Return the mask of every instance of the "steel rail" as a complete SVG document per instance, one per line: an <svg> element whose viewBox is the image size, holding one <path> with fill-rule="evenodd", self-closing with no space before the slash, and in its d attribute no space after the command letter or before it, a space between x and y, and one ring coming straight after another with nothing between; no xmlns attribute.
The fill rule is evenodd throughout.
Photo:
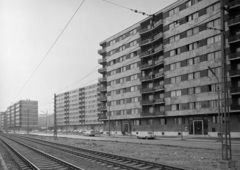
<svg viewBox="0 0 240 170"><path fill-rule="evenodd" d="M160 164L148 161L122 156L117 155L104 152L102 152L90 149L83 148L61 144L53 142L27 137L29 138L23 137L19 137L22 138L26 140L31 140L35 142L49 147L58 149L72 154L90 159L93 159L102 162L107 163L107 164L123 168L139 170L139 169L143 169L143 167L147 169L150 168L158 168L162 170L185 170L185 169L177 167L167 165L163 164ZM76 151L76 150L94 155L94 156L87 155L83 153L77 152ZM69 148L73 149L74 150L70 150L65 148ZM56 146L64 147L66 147L64 148L60 148ZM125 164L129 164L132 166L127 165ZM40 143L43 142L45 143Z"/></svg>
<svg viewBox="0 0 240 170"><path fill-rule="evenodd" d="M64 166L66 166L71 169L78 170L83 170L85 169L76 166L70 163L58 158L44 152L32 147L25 144L19 141L17 141L11 138L4 136L8 139L15 142L28 148L35 152L36 152L41 155L48 158L49 159L50 159ZM36 168L38 168L35 165L33 166ZM39 169L40 168L36 169L39 170ZM30 162L29 159L28 161ZM31 164L33 164L32 162Z"/></svg>

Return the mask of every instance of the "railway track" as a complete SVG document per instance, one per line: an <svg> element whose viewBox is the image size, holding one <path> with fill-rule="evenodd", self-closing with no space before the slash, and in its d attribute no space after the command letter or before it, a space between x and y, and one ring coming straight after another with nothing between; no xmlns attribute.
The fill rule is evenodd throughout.
<svg viewBox="0 0 240 170"><path fill-rule="evenodd" d="M52 156L39 150L29 146L21 142L5 136L1 136L0 138L3 143L14 152L16 156L14 156L17 164L19 165L22 170L29 170L27 169L36 170L70 170L68 169L77 170L83 170L85 169L76 166L65 161Z"/></svg>
<svg viewBox="0 0 240 170"><path fill-rule="evenodd" d="M136 159L128 157L121 156L98 151L89 149L71 146L42 140L33 138L25 137L17 135L16 138L26 140L24 141L29 141L42 145L56 149L77 156L90 160L94 160L96 162L111 166L118 169L137 170L185 170L185 169L177 167L161 164L156 163L143 160Z"/></svg>

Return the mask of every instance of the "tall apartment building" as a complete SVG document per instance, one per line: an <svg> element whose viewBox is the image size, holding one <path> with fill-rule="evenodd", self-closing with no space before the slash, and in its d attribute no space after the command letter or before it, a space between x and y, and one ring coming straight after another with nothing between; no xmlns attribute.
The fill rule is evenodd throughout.
<svg viewBox="0 0 240 170"><path fill-rule="evenodd" d="M17 102L8 107L6 111L2 115L2 121L4 128L4 129L22 131L26 131L29 126L29 131L38 129L38 103L37 101L25 100L21 100Z"/></svg>
<svg viewBox="0 0 240 170"><path fill-rule="evenodd" d="M97 82L96 84L92 84L84 87L83 88L79 88L66 92L57 95L56 98L56 107L57 121L57 125L59 130L69 130L71 131L77 129L89 129L102 130L102 122L98 120L99 108L99 100L98 102L99 94L99 85Z"/></svg>
<svg viewBox="0 0 240 170"><path fill-rule="evenodd" d="M220 81L221 79L221 35L220 0L179 0L178 1L159 11L153 15L141 21L101 42L100 44L102 48L97 52L103 57L97 62L103 66L99 71L103 76L99 80L101 91L100 97L101 105L101 114L99 118L104 122L104 132L109 130L113 133L118 133L125 132L134 134L139 131L153 131L158 135L181 135L182 132L186 135L209 135L216 136L219 131L218 112L218 88L220 86L216 78L208 68L209 66L213 71ZM239 60L239 11L240 1L223 1L229 8L230 13L225 15L225 20L230 18L226 24L226 51L228 67L230 75L228 73L228 84L232 86L230 92L229 96L231 104L230 116L232 136L236 136L240 137L240 115L239 110L240 106L239 91L240 84L239 79L240 67Z"/></svg>

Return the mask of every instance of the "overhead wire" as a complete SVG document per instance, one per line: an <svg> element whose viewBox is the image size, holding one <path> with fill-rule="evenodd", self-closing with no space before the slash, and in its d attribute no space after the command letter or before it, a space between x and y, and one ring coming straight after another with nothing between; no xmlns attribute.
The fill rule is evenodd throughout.
<svg viewBox="0 0 240 170"><path fill-rule="evenodd" d="M72 16L61 32L57 38L51 46L49 50L48 50L46 54L42 59L36 68L28 79L25 83L24 85L17 94L12 101L13 102L16 98L22 91L33 76L43 62L46 58L50 52L61 36L70 23L74 17L75 15L78 11L84 2L86 0L83 0L81 4L79 5L77 9Z"/></svg>

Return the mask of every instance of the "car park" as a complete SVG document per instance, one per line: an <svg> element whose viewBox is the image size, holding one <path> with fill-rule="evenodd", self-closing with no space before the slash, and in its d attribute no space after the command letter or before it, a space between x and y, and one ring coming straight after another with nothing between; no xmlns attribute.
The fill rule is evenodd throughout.
<svg viewBox="0 0 240 170"><path fill-rule="evenodd" d="M154 132L137 132L136 136L137 138L150 139L155 139L156 137L156 135L154 135Z"/></svg>
<svg viewBox="0 0 240 170"><path fill-rule="evenodd" d="M85 136L95 136L95 134L96 134L94 130L86 130L88 131L84 131L83 134Z"/></svg>

